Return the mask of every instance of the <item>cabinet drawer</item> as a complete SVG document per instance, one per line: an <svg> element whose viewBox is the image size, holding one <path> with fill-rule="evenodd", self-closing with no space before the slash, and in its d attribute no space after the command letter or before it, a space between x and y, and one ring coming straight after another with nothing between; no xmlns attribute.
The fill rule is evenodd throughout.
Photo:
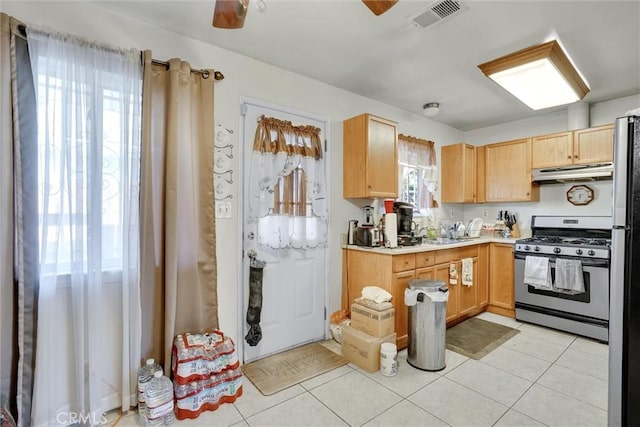
<svg viewBox="0 0 640 427"><path fill-rule="evenodd" d="M415 254L416 260L415 259L415 264L416 268L418 268L430 266L434 265L435 261L434 251L430 251L432 252L423 252Z"/></svg>
<svg viewBox="0 0 640 427"><path fill-rule="evenodd" d="M416 263L416 258L415 254L406 254L404 255L399 255L393 256L392 260L393 268L393 272L395 272L415 269Z"/></svg>
<svg viewBox="0 0 640 427"><path fill-rule="evenodd" d="M466 247L444 250L439 250L435 252L435 264L448 263L446 262L457 261L463 258L472 258L478 256L478 250L477 246L469 246L471 247Z"/></svg>

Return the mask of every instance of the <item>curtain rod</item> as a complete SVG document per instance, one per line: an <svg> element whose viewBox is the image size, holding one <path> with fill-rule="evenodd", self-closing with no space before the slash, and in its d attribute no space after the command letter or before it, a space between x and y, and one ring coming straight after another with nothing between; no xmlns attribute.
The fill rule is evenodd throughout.
<svg viewBox="0 0 640 427"><path fill-rule="evenodd" d="M208 78L209 76L209 71L205 70L200 70L192 68L191 67L191 72L198 74L202 74L203 78ZM216 81L220 81L224 79L224 75L222 72L218 71L214 71L214 78ZM157 59L152 59L152 63L160 65L164 65L165 67L169 67L169 63L165 61L155 60Z"/></svg>

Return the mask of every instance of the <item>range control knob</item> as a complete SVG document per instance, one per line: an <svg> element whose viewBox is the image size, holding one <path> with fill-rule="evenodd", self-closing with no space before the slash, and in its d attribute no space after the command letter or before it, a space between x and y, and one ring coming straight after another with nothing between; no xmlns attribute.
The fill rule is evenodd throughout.
<svg viewBox="0 0 640 427"><path fill-rule="evenodd" d="M588 251L588 255L593 256L595 255L595 251L592 249Z"/></svg>
<svg viewBox="0 0 640 427"><path fill-rule="evenodd" d="M561 253L561 249L559 247L555 247L553 250L553 252L557 254Z"/></svg>
<svg viewBox="0 0 640 427"><path fill-rule="evenodd" d="M528 251L530 250L530 246L529 245L525 245L524 248L524 250Z"/></svg>
<svg viewBox="0 0 640 427"><path fill-rule="evenodd" d="M539 246L536 246L532 249L537 252L541 250Z"/></svg>
<svg viewBox="0 0 640 427"><path fill-rule="evenodd" d="M576 253L577 255L581 255L583 254L583 250L581 249L576 249Z"/></svg>

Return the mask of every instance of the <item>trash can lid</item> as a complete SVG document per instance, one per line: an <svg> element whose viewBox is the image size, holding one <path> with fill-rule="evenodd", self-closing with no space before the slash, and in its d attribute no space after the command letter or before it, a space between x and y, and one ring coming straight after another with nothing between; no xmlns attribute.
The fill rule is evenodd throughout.
<svg viewBox="0 0 640 427"><path fill-rule="evenodd" d="M434 279L414 279L409 282L410 289L418 289L422 290L426 292L438 292L441 287L445 286L445 283L443 281Z"/></svg>

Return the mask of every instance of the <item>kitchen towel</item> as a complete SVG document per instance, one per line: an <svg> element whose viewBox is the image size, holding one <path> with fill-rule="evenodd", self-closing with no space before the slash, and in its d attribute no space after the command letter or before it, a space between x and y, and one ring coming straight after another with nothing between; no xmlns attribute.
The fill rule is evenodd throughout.
<svg viewBox="0 0 640 427"><path fill-rule="evenodd" d="M456 263L451 263L449 267L449 284L455 285L458 284L458 269Z"/></svg>
<svg viewBox="0 0 640 427"><path fill-rule="evenodd" d="M556 261L555 278L554 287L560 292L570 294L577 294L585 292L582 268L582 264L580 260L570 259L562 259L558 258Z"/></svg>
<svg viewBox="0 0 640 427"><path fill-rule="evenodd" d="M549 259L545 257L526 256L525 260L524 283L532 286L537 289L548 290L553 290L551 275L551 270L549 264Z"/></svg>
<svg viewBox="0 0 640 427"><path fill-rule="evenodd" d="M473 258L463 258L462 261L462 285L470 287L473 283Z"/></svg>

